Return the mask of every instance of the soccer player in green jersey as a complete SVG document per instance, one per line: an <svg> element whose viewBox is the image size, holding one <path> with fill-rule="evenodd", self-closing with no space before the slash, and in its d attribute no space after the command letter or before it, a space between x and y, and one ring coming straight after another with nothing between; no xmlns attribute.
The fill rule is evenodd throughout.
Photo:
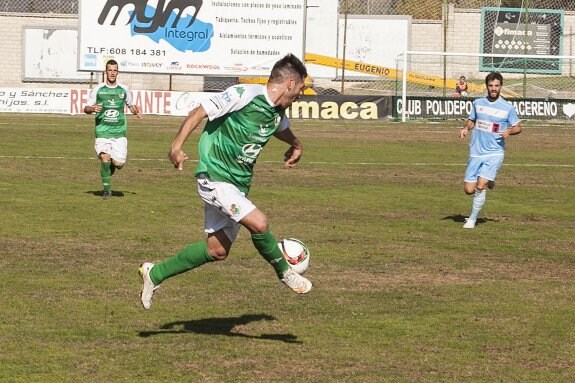
<svg viewBox="0 0 575 383"><path fill-rule="evenodd" d="M86 114L96 113L95 120L95 150L100 162L100 172L103 188L103 198L108 199L112 197L111 184L111 177L115 171L123 167L127 158L127 122L124 109L126 105L132 113L141 119L142 115L139 107L132 103L132 98L127 86L117 82L118 70L118 63L114 60L110 60L106 63L105 72L105 81L92 90L84 110Z"/></svg>
<svg viewBox="0 0 575 383"><path fill-rule="evenodd" d="M290 129L290 122L284 112L300 95L303 90L307 71L303 63L291 53L274 63L267 85L250 84L236 85L203 101L191 111L183 122L172 144L168 157L178 170L183 170L183 163L190 158L182 149L190 133L207 117L207 121L198 145L199 160L195 170L197 192L205 204L204 228L207 235L207 240L190 244L175 256L157 264L145 261L138 270L142 278L141 303L146 310L150 308L154 292L164 280L210 262L224 260L228 255L241 226L245 227L250 233L253 244L259 253L274 269L279 279L296 293L304 294L312 290L311 282L291 269L277 246L277 240L270 232L267 216L248 199L255 163L264 146L273 136L291 146L285 153L285 167L292 168L302 156L303 145Z"/></svg>

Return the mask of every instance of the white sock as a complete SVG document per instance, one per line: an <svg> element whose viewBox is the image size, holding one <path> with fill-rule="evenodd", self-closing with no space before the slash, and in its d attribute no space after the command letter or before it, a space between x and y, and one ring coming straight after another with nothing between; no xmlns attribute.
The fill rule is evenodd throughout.
<svg viewBox="0 0 575 383"><path fill-rule="evenodd" d="M481 210L485 203L486 197L486 190L481 190L475 189L471 214L468 219L474 221L476 221Z"/></svg>

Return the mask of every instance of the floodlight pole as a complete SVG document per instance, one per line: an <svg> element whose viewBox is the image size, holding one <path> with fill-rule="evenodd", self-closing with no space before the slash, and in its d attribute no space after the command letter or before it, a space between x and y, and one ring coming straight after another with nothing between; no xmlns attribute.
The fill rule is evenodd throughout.
<svg viewBox="0 0 575 383"><path fill-rule="evenodd" d="M528 33L529 17L529 6L530 0L526 0L525 9L525 18L524 22L525 28L525 40L527 40ZM523 98L526 98L527 76L527 66L528 62L526 58L524 61L524 66L523 87ZM527 41L525 41L524 54L527 54Z"/></svg>
<svg viewBox="0 0 575 383"><path fill-rule="evenodd" d="M443 51L446 52L447 50L447 35L449 15L447 0L443 0L442 12L443 24ZM447 79L447 63L446 56L443 56L443 96L446 97Z"/></svg>
<svg viewBox="0 0 575 383"><path fill-rule="evenodd" d="M348 5L347 0L345 0L344 3L345 10L344 11L344 31L343 40L342 65L342 69L341 88L341 92L342 96L344 93L345 77L346 45L347 25L348 9Z"/></svg>

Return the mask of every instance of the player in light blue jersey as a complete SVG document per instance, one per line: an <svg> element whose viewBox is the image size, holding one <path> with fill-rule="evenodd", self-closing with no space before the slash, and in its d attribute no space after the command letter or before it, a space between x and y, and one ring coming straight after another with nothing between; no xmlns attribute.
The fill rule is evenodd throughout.
<svg viewBox="0 0 575 383"><path fill-rule="evenodd" d="M509 136L521 133L522 128L514 106L499 95L503 84L503 78L500 73L492 72L486 76L485 82L487 90L487 96L474 101L473 106L465 126L460 131L460 138L464 139L470 130L474 130L469 143L469 155L464 182L464 190L467 195L474 195L471 215L467 219L463 227L469 229L474 228L480 211L485 204L487 188L493 189L495 179L504 159L505 141Z"/></svg>

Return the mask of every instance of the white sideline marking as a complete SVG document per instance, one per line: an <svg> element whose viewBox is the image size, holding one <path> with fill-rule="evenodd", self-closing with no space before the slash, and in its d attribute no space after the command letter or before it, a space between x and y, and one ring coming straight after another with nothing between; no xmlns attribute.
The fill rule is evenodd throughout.
<svg viewBox="0 0 575 383"><path fill-rule="evenodd" d="M379 165L384 166L416 166L420 167L431 166L465 166L467 163L439 163L433 162L425 163L419 162L413 163L391 162L340 162L318 161L304 161L308 164L331 165L339 164L348 165L354 165L375 166ZM68 160L97 160L97 157L75 157L53 156L10 156L0 155L0 159L45 159ZM574 168L575 164L504 164L504 166L521 167L545 167L568 168ZM153 161L168 162L167 159L128 158L129 162L138 161ZM261 163L283 163L283 161L271 161L258 161ZM196 163L197 160L190 159L188 162Z"/></svg>

